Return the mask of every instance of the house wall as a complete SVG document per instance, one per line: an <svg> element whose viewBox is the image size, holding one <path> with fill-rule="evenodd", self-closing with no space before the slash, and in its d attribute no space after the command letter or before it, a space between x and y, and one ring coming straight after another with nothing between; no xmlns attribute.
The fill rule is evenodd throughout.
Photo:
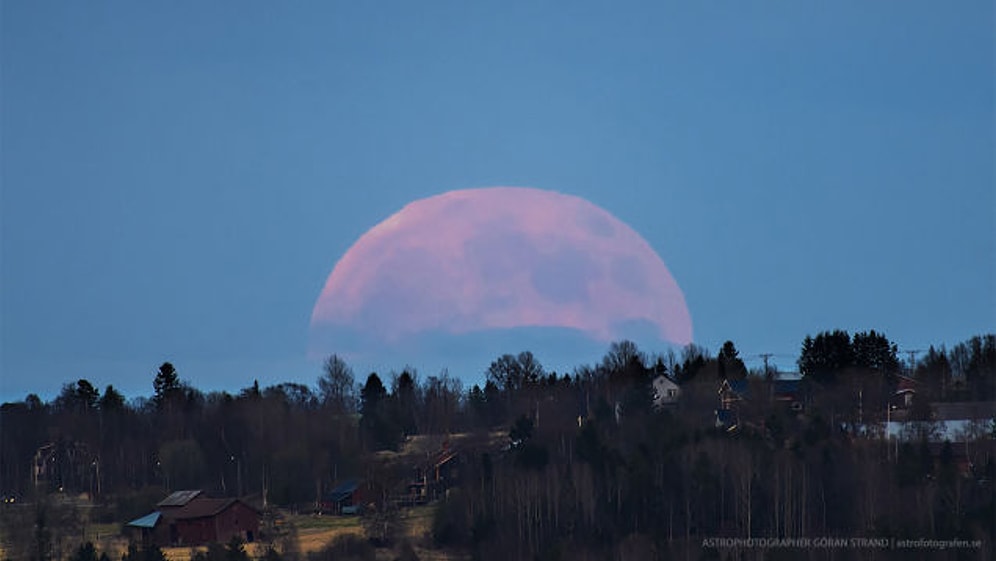
<svg viewBox="0 0 996 561"><path fill-rule="evenodd" d="M676 403L679 399L681 390L680 386L665 377L661 376L653 380L654 405L659 406Z"/></svg>
<svg viewBox="0 0 996 561"><path fill-rule="evenodd" d="M129 526L125 526L123 533L129 541L139 544L143 546L149 545L164 546L168 545L168 525L161 521L152 528L142 528Z"/></svg>
<svg viewBox="0 0 996 561"><path fill-rule="evenodd" d="M215 518L216 524L215 528L217 541L224 543L230 540L234 536L238 536L245 541L254 541L258 537L259 525L258 512L241 502L236 502L220 513Z"/></svg>
<svg viewBox="0 0 996 561"><path fill-rule="evenodd" d="M240 502L236 502L214 516L191 519L176 520L175 525L179 543L183 545L199 545L213 542L226 543L235 535L246 541L254 541L258 536L259 525L258 514L250 507Z"/></svg>
<svg viewBox="0 0 996 561"><path fill-rule="evenodd" d="M213 517L204 517L202 518L176 520L174 524L176 531L177 545L198 545L218 541Z"/></svg>
<svg viewBox="0 0 996 561"><path fill-rule="evenodd" d="M144 536L150 543L162 547L169 545L170 541L170 528L168 523L164 520L160 518L159 524L158 522L153 530Z"/></svg>

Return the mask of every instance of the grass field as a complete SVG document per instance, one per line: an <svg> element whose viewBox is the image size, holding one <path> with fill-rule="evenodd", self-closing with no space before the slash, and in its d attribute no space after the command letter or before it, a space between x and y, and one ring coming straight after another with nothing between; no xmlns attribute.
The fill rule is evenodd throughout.
<svg viewBox="0 0 996 561"><path fill-rule="evenodd" d="M307 553L320 550L338 537L347 534L366 535L358 517L314 516L288 516L287 521L297 527L300 552ZM407 541L412 544L420 560L425 561L462 561L470 557L452 552L435 550L425 546L430 544L429 536L436 505L425 505L403 510L401 514L402 531L398 539ZM395 558L395 552L390 550L378 550L377 559L388 561Z"/></svg>
<svg viewBox="0 0 996 561"><path fill-rule="evenodd" d="M320 550L339 536L351 534L363 536L364 531L358 516L293 515L285 518L286 524L294 526L297 530L298 544L299 550L303 553L308 553Z"/></svg>
<svg viewBox="0 0 996 561"><path fill-rule="evenodd" d="M420 542L431 532L433 515L436 509L436 505L423 505L403 511L402 516L405 537L414 543Z"/></svg>
<svg viewBox="0 0 996 561"><path fill-rule="evenodd" d="M323 549L339 537L346 535L366 536L359 516L299 515L286 514L282 521L283 526L296 530L298 551L306 555ZM401 533L398 538L411 544L422 561L454 561L466 559L463 555L431 549L431 528L436 505L424 505L402 510L401 515ZM117 524L87 524L83 530L83 540L93 542L99 550L107 552L112 559L119 559L127 549L128 539L121 534L121 526ZM168 561L190 561L198 551L206 551L206 547L169 547L161 549ZM267 545L252 542L244 547L251 558L259 558L265 553ZM392 560L396 555L392 549L377 550L377 560ZM0 549L0 560L5 557Z"/></svg>

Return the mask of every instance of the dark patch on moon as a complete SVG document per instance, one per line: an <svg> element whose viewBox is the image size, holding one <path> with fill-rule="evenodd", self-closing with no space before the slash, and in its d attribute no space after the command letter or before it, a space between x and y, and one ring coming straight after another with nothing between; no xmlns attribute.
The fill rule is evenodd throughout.
<svg viewBox="0 0 996 561"><path fill-rule="evenodd" d="M619 256L613 258L611 262L611 278L616 285L624 288L634 293L645 294L649 288L645 266L635 256Z"/></svg>
<svg viewBox="0 0 996 561"><path fill-rule="evenodd" d="M610 220L598 213L588 213L584 219L584 223L590 233L602 237L610 237L614 236L616 231L614 226Z"/></svg>
<svg viewBox="0 0 996 561"><path fill-rule="evenodd" d="M445 216L452 216L461 215L467 212L468 209L471 209L472 201L465 198L457 199L458 200L447 201L445 205L442 209Z"/></svg>
<svg viewBox="0 0 996 561"><path fill-rule="evenodd" d="M425 317L438 317L440 308L446 304L428 296L436 291L430 290L432 283L436 281L434 272L440 270L442 264L439 258L425 249L408 249L403 251L396 251L389 261L390 267L384 268L367 289L364 298L364 304L355 318L358 324L379 329L391 330L393 321L399 321L403 324L412 318Z"/></svg>
<svg viewBox="0 0 996 561"><path fill-rule="evenodd" d="M598 272L598 265L584 252L571 248L565 248L554 253L540 256L539 261L532 267L532 283L539 294L549 300L560 304L582 302L587 302L589 298L588 289L588 280L595 277Z"/></svg>
<svg viewBox="0 0 996 561"><path fill-rule="evenodd" d="M510 278L526 269L531 267L537 258L537 252L532 242L526 235L516 232L509 232L503 228L484 226L481 233L467 240L464 245L465 254L469 262L473 264L484 278L494 281L500 281Z"/></svg>

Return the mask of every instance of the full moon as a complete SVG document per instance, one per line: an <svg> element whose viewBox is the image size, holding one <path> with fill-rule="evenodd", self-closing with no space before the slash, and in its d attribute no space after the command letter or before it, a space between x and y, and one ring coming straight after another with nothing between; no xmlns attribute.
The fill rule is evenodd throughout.
<svg viewBox="0 0 996 561"><path fill-rule="evenodd" d="M683 293L660 257L638 233L606 211L579 197L524 187L495 187L452 191L415 201L366 232L340 259L329 276L313 309L311 320L312 346L314 350L317 332L348 332L389 345L426 333L465 334L495 329L550 327L573 329L594 340L607 342L624 338L633 326L651 330L656 338L679 346L692 342L692 324Z"/></svg>

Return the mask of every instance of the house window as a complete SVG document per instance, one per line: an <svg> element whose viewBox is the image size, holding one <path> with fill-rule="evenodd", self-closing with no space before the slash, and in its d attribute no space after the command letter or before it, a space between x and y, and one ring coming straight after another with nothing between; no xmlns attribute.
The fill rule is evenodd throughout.
<svg viewBox="0 0 996 561"><path fill-rule="evenodd" d="M673 398L675 397L677 393L676 390L672 389L669 389L667 393L667 394L669 398Z"/></svg>

